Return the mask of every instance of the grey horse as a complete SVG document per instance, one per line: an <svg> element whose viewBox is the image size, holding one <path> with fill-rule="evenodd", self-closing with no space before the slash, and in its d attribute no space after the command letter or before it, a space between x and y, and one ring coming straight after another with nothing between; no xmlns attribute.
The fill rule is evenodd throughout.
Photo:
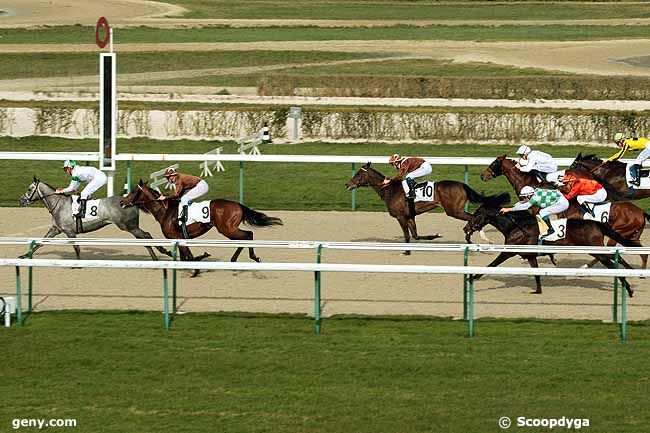
<svg viewBox="0 0 650 433"><path fill-rule="evenodd" d="M34 176L33 181L19 200L19 204L23 207L38 201L42 201L52 217L52 225L44 237L51 238L63 233L70 238L75 238L78 233L77 229L76 218L72 216L72 197L56 194L54 188ZM110 197L100 200L100 205L97 211L99 218L93 221L84 223L83 228L83 233L92 232L112 223L122 230L130 233L137 239L153 239L152 235L139 227L139 211L136 207L124 209L120 206L121 197ZM151 247L146 247L153 260L157 260L157 256ZM157 246L158 251L163 254L171 256L170 252L164 248ZM80 258L80 246L74 245L76 257ZM43 245L35 245L34 252ZM19 257L24 258L29 255L25 254Z"/></svg>

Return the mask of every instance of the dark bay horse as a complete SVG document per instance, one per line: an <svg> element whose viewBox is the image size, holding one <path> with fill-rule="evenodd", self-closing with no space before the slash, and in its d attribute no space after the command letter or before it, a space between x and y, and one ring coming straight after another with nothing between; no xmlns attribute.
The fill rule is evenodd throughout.
<svg viewBox="0 0 650 433"><path fill-rule="evenodd" d="M626 179L626 164L619 161L609 161L600 159L593 154L583 155L579 153L571 165L570 169L579 168L584 168L597 180L603 185L614 190L620 195L620 199L635 200L650 197L650 189L635 189L628 187Z"/></svg>
<svg viewBox="0 0 650 433"><path fill-rule="evenodd" d="M414 216L428 212L438 207L442 207L449 216L460 220L467 221L472 218L472 214L465 212L464 206L467 201L474 203L483 203L488 198L473 190L467 185L458 181L444 180L435 182L434 189L435 200L431 202L416 202L413 209L409 204L400 181L394 181L387 185L382 184L387 177L371 167L371 163L369 162L358 170L356 174L345 184L349 192L355 188L369 186L374 189L385 204L390 215L397 219L403 231L405 242L409 243L411 234L414 239L435 239L441 235L424 236L418 235ZM488 239L482 234L483 239ZM406 250L405 255L410 254Z"/></svg>
<svg viewBox="0 0 650 433"><path fill-rule="evenodd" d="M613 230L625 238L634 241L639 241L645 228L646 221L650 221L650 215L634 204L629 202L612 202L607 222ZM488 181L503 174L518 195L523 186L556 188L552 185L540 182L534 174L526 173L521 171L515 167L516 162L503 155L495 159L481 175L481 180ZM565 218L582 219L584 215L584 211L574 199L569 202L570 206L563 214ZM585 177L592 178L588 172L581 168L575 168L566 171L578 177ZM649 255L641 255L642 269L646 268ZM606 244L613 247L617 242L610 238ZM586 266L591 267L600 261L595 259ZM608 195L611 200L611 195L608 190Z"/></svg>
<svg viewBox="0 0 650 433"><path fill-rule="evenodd" d="M256 227L282 225L281 219L269 216L251 209L237 202L223 199L215 199L210 201L210 223L194 223L187 226L189 237L194 238L201 236L214 227L224 236L232 240L253 240L253 232L239 229L239 225L243 223ZM141 179L135 190L121 201L121 205L125 208L136 206L142 210L153 215L160 225L163 235L169 239L182 239L183 237L178 220L178 201L164 202L157 200L160 194L146 185ZM187 261L200 260L208 256L207 252L195 259L188 247L179 247L181 259ZM260 258L256 256L253 248L249 248L249 259L260 263ZM232 263L237 260L244 247L238 247L231 259Z"/></svg>
<svg viewBox="0 0 650 433"><path fill-rule="evenodd" d="M488 201L479 207L472 218L463 229L469 243L469 238L473 232L482 229L485 225L490 224L499 230L505 237L504 245L538 245L539 229L536 217L527 211L510 212L506 214L500 213L501 207L510 201L510 196L506 193ZM549 245L568 246L604 246L604 236L606 236L625 246L634 247L640 246L639 242L624 238L607 225L593 220L568 219L565 238L554 242L544 243ZM538 268L537 258L540 254L534 253L526 253L502 252L487 266L495 267L512 257L518 255L527 260L532 268ZM615 267L611 255L603 254L592 254L592 256L606 267L611 269ZM633 297L633 290L624 277L619 279L626 289L629 296ZM540 276L535 276L536 290L531 293L542 294L541 280ZM619 256L619 263L631 270L632 266ZM478 274L474 279L481 278Z"/></svg>

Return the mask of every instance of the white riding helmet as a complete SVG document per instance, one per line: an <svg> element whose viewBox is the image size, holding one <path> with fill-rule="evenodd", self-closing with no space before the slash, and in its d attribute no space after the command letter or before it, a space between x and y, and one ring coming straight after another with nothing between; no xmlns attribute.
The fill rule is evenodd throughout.
<svg viewBox="0 0 650 433"><path fill-rule="evenodd" d="M521 190L519 195L522 196L529 196L533 194L534 192L534 188L530 186L524 186Z"/></svg>
<svg viewBox="0 0 650 433"><path fill-rule="evenodd" d="M520 155L524 155L530 153L532 150L529 146L523 145L517 149L516 154Z"/></svg>
<svg viewBox="0 0 650 433"><path fill-rule="evenodd" d="M77 165L75 160L65 160L63 166L64 170L66 168L73 168Z"/></svg>
<svg viewBox="0 0 650 433"><path fill-rule="evenodd" d="M617 142L623 139L624 138L624 134L620 132L616 132L614 136L614 141Z"/></svg>

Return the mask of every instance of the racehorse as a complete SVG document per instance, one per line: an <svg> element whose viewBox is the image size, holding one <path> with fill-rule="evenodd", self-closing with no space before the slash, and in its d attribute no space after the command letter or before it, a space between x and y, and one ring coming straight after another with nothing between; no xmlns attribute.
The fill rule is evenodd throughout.
<svg viewBox="0 0 650 433"><path fill-rule="evenodd" d="M614 190L620 195L620 199L635 200L650 197L650 189L635 189L628 187L626 179L626 172L627 168L626 164L620 161L609 161L600 159L593 154L583 156L580 152L571 165L570 169L579 168L584 168L598 181L602 184Z"/></svg>
<svg viewBox="0 0 650 433"><path fill-rule="evenodd" d="M187 225L187 230L190 238L195 238L201 236L214 227L222 234L232 240L253 240L253 232L239 229L239 226L242 222L251 226L260 227L282 225L281 219L269 216L251 209L239 203L223 199L212 199L210 203L210 223L195 223ZM178 221L178 210L179 202L175 200L164 202L158 200L159 193L146 185L141 179L136 189L119 203L125 208L135 206L148 213L152 214L160 225L163 235L169 239L184 238ZM183 261L202 260L210 255L206 253L195 258L188 247L178 246ZM249 258L256 262L261 262L260 258L256 256L253 248L249 248ZM232 263L237 260L244 247L238 247L231 259ZM199 273L195 270L194 277Z"/></svg>
<svg viewBox="0 0 650 433"><path fill-rule="evenodd" d="M639 241L645 228L646 220L650 221L650 215L634 204L629 202L612 202L607 221L601 221L608 223L614 231L627 239ZM526 173L521 171L515 167L516 163L504 155L496 158L481 175L481 180L488 181L503 174L518 195L523 186L556 188L552 185L540 182L534 174ZM575 200L571 200L569 208L563 213L566 218L583 219L584 211ZM574 168L566 171L578 177L587 177L592 178L588 172L581 168ZM649 255L641 255L642 269L646 268ZM610 238L606 244L613 247L617 242ZM591 267L600 261L595 259L586 266Z"/></svg>
<svg viewBox="0 0 650 433"><path fill-rule="evenodd" d="M500 213L501 206L510 201L509 195L504 193L486 202L478 208L473 217L463 229L468 243L472 233L483 228L486 224L490 224L499 230L504 236L506 245L538 245L539 227L535 216L527 211L510 212L506 214ZM603 246L604 238L606 236L625 246L635 247L640 245L639 241L629 240L621 236L606 224L591 220L568 219L566 225L565 238L554 242L548 242L549 245L570 246ZM495 267L512 257L518 255L528 260L530 267L538 268L537 258L540 254L528 253L501 252L496 259L491 262L487 267ZM603 254L590 254L606 267L611 269L615 268L611 255ZM629 296L633 297L633 291L626 279L621 277L620 281L626 289ZM536 290L531 293L542 294L541 280L540 276L535 276ZM619 263L631 270L632 266L619 256ZM473 279L478 279L482 275L476 275Z"/></svg>
<svg viewBox="0 0 650 433"><path fill-rule="evenodd" d="M371 167L371 163L369 162L358 170L356 174L345 184L348 191L361 187L371 186L385 203L390 215L397 219L403 231L405 242L410 243L410 234L415 239L434 239L441 236L439 234L427 236L418 235L415 220L415 216L432 210L441 206L450 217L466 221L472 218L472 214L465 212L464 208L465 202L479 203L484 201L488 198L473 190L467 185L458 181L444 180L436 182L434 188L434 194L435 200L430 202L417 202L410 206L400 181L393 181L387 185L383 184L385 176ZM481 231L481 237L486 240L485 235ZM408 255L410 251L406 251L402 254Z"/></svg>
<svg viewBox="0 0 650 433"><path fill-rule="evenodd" d="M56 189L34 176L32 182L28 187L26 191L18 200L21 207L27 206L41 200L52 217L52 226L44 236L46 238L52 238L63 232L69 238L74 238L81 232L77 232L77 219L72 214L72 197L54 193ZM151 234L139 228L139 212L135 209L123 209L120 205L120 197L110 197L100 200L97 212L97 219L83 224L83 233L95 231L112 223L122 230L131 233L136 239L152 239ZM170 252L161 246L155 248L161 253L171 257ZM153 261L158 259L151 247L146 247ZM81 258L79 246L73 245L77 259ZM32 252L40 249L43 245L35 245ZM23 254L20 258L25 258L29 254Z"/></svg>

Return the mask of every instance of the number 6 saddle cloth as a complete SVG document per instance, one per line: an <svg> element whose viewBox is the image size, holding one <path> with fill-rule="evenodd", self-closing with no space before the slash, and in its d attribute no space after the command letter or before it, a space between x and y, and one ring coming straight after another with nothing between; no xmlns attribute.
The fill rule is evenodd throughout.
<svg viewBox="0 0 650 433"><path fill-rule="evenodd" d="M188 218L186 224L187 225L194 223L210 223L211 220L210 215L210 200L204 201L191 203L188 210ZM182 206L179 206L179 225L181 224L180 219L180 215L182 211Z"/></svg>
<svg viewBox="0 0 650 433"><path fill-rule="evenodd" d="M101 199L88 199L86 205L86 212L82 222L89 222L94 221L100 219L99 212ZM72 195L72 215L75 219L80 207L79 200L80 196L76 195Z"/></svg>
<svg viewBox="0 0 650 433"><path fill-rule="evenodd" d="M594 216L588 213L583 214L583 220L593 220L605 223L608 223L610 213L611 203L610 201L605 203L597 204L588 204L594 210ZM556 214L550 217L551 225L556 232L543 240L548 241L557 241L565 238L567 229L567 218L558 218ZM540 234L546 233L547 229L546 225L538 216L537 218Z"/></svg>

